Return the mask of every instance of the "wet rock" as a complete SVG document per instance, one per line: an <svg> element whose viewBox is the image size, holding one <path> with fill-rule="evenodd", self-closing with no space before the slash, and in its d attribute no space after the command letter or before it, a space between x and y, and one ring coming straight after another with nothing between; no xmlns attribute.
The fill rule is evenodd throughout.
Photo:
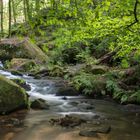
<svg viewBox="0 0 140 140"><path fill-rule="evenodd" d="M22 76L24 75L20 72L15 70L13 70L12 69L11 74L18 76Z"/></svg>
<svg viewBox="0 0 140 140"><path fill-rule="evenodd" d="M12 81L2 76L0 76L0 114L3 114L11 112L17 109L26 108L28 105L28 101L27 94L23 88L22 88L18 85Z"/></svg>
<svg viewBox="0 0 140 140"><path fill-rule="evenodd" d="M93 119L99 119L101 117L99 115L95 115L94 114Z"/></svg>
<svg viewBox="0 0 140 140"><path fill-rule="evenodd" d="M80 131L79 134L80 136L89 137L98 137L98 134L96 132L92 131Z"/></svg>
<svg viewBox="0 0 140 140"><path fill-rule="evenodd" d="M67 97L63 96L65 97L62 97L63 100L67 100Z"/></svg>
<svg viewBox="0 0 140 140"><path fill-rule="evenodd" d="M57 96L75 96L79 95L78 91L73 87L60 87L57 92L56 95Z"/></svg>
<svg viewBox="0 0 140 140"><path fill-rule="evenodd" d="M21 124L23 122L16 118L11 118L10 120L13 125L17 125L16 126Z"/></svg>
<svg viewBox="0 0 140 140"><path fill-rule="evenodd" d="M0 123L1 126L11 126L9 127L19 126L23 124L23 121L16 118L6 118L0 121Z"/></svg>
<svg viewBox="0 0 140 140"><path fill-rule="evenodd" d="M98 133L108 134L111 130L111 127L109 126L99 126L98 128L98 126L94 128L88 130L87 128L87 130L83 130L79 132L79 134L80 136L93 137L97 136L97 132Z"/></svg>
<svg viewBox="0 0 140 140"><path fill-rule="evenodd" d="M56 119L52 119L51 118L50 123L54 125L54 124L59 125L63 127L73 127L81 125L81 124L86 122L86 121L78 117L67 115L65 117Z"/></svg>
<svg viewBox="0 0 140 140"><path fill-rule="evenodd" d="M45 100L41 99L37 99L32 102L30 107L33 109L49 109L49 106Z"/></svg>
<svg viewBox="0 0 140 140"><path fill-rule="evenodd" d="M127 111L134 112L139 112L140 114L140 106L139 105L131 104L126 104L128 105L124 105L124 109Z"/></svg>
<svg viewBox="0 0 140 140"><path fill-rule="evenodd" d="M23 88L27 91L30 91L31 89L30 85L26 83L27 82L22 79L12 79L13 83L14 82Z"/></svg>
<svg viewBox="0 0 140 140"><path fill-rule="evenodd" d="M49 72L51 72L46 68L44 68L40 70L33 75L36 79L39 79L44 77L49 76Z"/></svg>

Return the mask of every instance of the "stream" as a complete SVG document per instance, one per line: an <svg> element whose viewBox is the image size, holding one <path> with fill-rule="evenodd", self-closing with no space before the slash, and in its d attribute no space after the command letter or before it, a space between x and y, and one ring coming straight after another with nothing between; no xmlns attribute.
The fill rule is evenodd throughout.
<svg viewBox="0 0 140 140"><path fill-rule="evenodd" d="M56 84L56 81L59 83L59 81L55 80L49 79L35 79L32 77L24 75L25 76L15 76L8 72L0 69L0 74L5 76L10 79L15 78L21 78L25 80L31 86L31 90L27 92L31 98L40 98L45 100L49 105L49 109L43 110L35 110L31 109L27 110L20 110L10 114L10 115L0 117L1 120L5 118L12 118L17 125L12 126L7 124L5 127L0 127L0 140L140 140L140 106L127 105L123 106L118 104L113 101L107 100L103 100L91 99L81 96L68 96L64 101L63 96L56 96L55 94L59 88ZM68 128L50 124L50 119L54 118L60 118L66 115L72 115L86 120L87 122L73 128L69 127ZM91 129L100 126L111 126L111 131L107 134L99 134L98 137L84 137L79 135L79 131L87 129ZM0 67L2 67L2 64L0 64ZM61 87L61 81L60 84Z"/></svg>

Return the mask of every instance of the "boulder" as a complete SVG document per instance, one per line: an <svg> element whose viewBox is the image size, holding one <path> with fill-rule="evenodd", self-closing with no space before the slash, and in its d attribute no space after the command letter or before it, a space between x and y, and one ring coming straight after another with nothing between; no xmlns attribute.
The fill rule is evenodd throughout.
<svg viewBox="0 0 140 140"><path fill-rule="evenodd" d="M42 63L46 62L47 58L47 57L40 48L35 45L29 38L22 38L24 39L16 38L11 38L9 39L2 39L0 42L0 60L4 61L9 60L11 60L13 58L20 58L33 59L38 63Z"/></svg>
<svg viewBox="0 0 140 140"><path fill-rule="evenodd" d="M31 89L30 85L26 83L26 81L22 79L17 79L19 78L15 79L12 79L13 83L14 82L23 88L27 91L30 91Z"/></svg>
<svg viewBox="0 0 140 140"><path fill-rule="evenodd" d="M135 112L140 113L140 106L138 105L132 104L128 104L123 106L125 111L132 112L134 112L137 113Z"/></svg>
<svg viewBox="0 0 140 140"><path fill-rule="evenodd" d="M79 132L80 137L81 136L90 137L97 137L98 136L97 133L100 133L107 134L111 131L111 127L109 126L108 126L104 125L106 126L101 126L89 129L90 130L83 130Z"/></svg>
<svg viewBox="0 0 140 140"><path fill-rule="evenodd" d="M24 76L23 75L20 71L14 70L12 70L10 71L12 75L20 76Z"/></svg>
<svg viewBox="0 0 140 140"><path fill-rule="evenodd" d="M12 81L2 76L0 76L0 114L3 114L11 112L17 109L24 108L28 106L28 102L27 95L24 89L23 89L18 85Z"/></svg>
<svg viewBox="0 0 140 140"><path fill-rule="evenodd" d="M82 123L86 123L86 121L78 117L73 116L69 115L66 115L66 116L62 118L52 119L51 118L50 123L54 125L55 123L55 125L59 125L63 127L75 127L81 125Z"/></svg>
<svg viewBox="0 0 140 140"><path fill-rule="evenodd" d="M56 93L56 96L75 96L79 95L79 92L73 87L67 86L69 87L60 87Z"/></svg>
<svg viewBox="0 0 140 140"><path fill-rule="evenodd" d="M34 60L26 59L18 58L14 58L7 64L7 68L12 71L12 74L14 71L14 74L19 74L19 72L28 72L33 70L33 68L34 70L36 66L37 68L36 62ZM18 73L16 72L19 71Z"/></svg>
<svg viewBox="0 0 140 140"><path fill-rule="evenodd" d="M34 109L49 109L49 106L45 100L41 99L38 99L34 100L31 104L31 108Z"/></svg>

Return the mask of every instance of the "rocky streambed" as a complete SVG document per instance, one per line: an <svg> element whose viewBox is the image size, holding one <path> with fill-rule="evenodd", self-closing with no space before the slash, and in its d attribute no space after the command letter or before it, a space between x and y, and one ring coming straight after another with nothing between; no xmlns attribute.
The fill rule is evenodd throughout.
<svg viewBox="0 0 140 140"><path fill-rule="evenodd" d="M22 76L15 76L8 72L0 70L0 74L8 78L22 78L30 85L31 89L30 91L27 91L29 95L31 100L36 100L32 108L28 110L20 110L10 114L11 115L0 116L0 140L62 140L122 140L140 140L140 107L135 105L125 105L123 106L109 100L99 100L86 98L82 96L67 96L70 95L66 92L71 92L70 88L66 88L63 80L59 79L35 79L32 77L24 75ZM62 89L65 89L65 92L63 90L63 96L55 96L57 95L61 95ZM66 97L64 93L67 95Z"/></svg>

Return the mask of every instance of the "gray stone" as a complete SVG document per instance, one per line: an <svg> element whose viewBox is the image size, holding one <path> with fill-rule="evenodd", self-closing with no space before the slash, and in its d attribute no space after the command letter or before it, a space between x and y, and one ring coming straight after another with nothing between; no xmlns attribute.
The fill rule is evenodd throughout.
<svg viewBox="0 0 140 140"><path fill-rule="evenodd" d="M49 106L45 100L41 99L38 99L34 100L31 104L31 108L34 109L49 109Z"/></svg>

